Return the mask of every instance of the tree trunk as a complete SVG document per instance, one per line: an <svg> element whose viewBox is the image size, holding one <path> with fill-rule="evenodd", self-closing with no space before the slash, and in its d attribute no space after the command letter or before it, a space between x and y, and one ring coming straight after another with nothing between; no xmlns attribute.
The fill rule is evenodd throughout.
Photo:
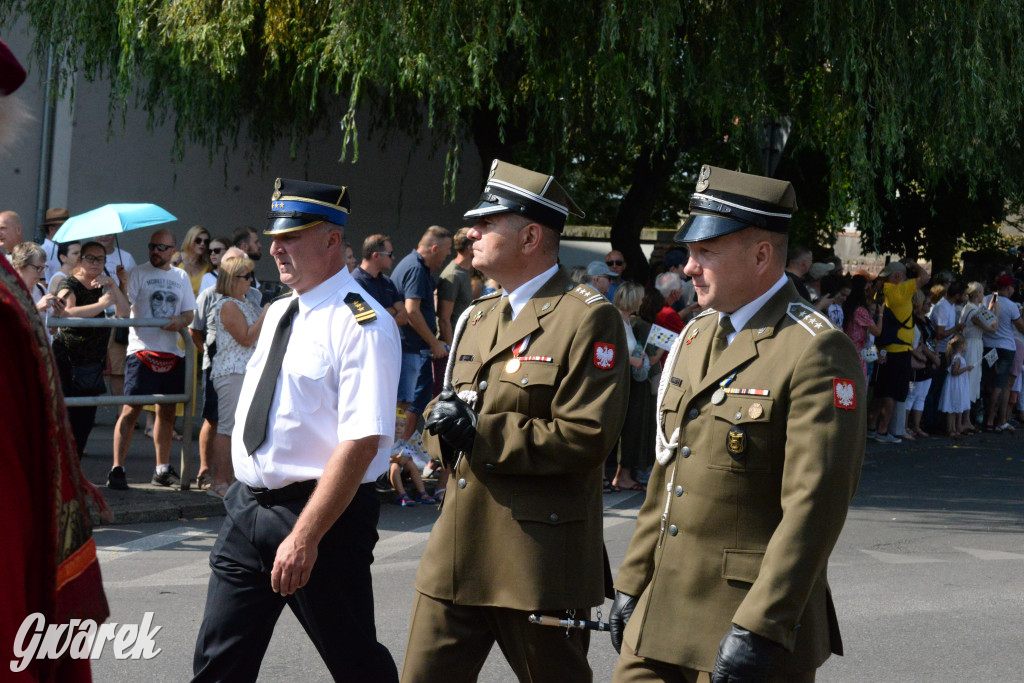
<svg viewBox="0 0 1024 683"><path fill-rule="evenodd" d="M650 266L640 246L640 233L651 216L656 202L674 170L679 153L677 145L663 149L653 150L646 147L642 149L633 166L630 188L622 200L611 229L611 243L613 248L623 253L627 265L624 278L646 285L651 275Z"/></svg>
<svg viewBox="0 0 1024 683"><path fill-rule="evenodd" d="M477 146L482 172L481 183L485 182L489 174L493 160L498 159L514 164L513 148L525 139L525 132L522 128L506 123L504 127L504 137L496 113L492 110L480 109L474 114L472 122L472 130L473 140Z"/></svg>

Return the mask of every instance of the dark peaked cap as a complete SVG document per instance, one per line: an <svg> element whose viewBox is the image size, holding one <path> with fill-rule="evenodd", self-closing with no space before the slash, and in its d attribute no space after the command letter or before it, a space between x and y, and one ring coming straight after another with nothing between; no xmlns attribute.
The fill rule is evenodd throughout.
<svg viewBox="0 0 1024 683"><path fill-rule="evenodd" d="M346 187L277 177L270 211L267 216L269 224L264 234L272 235L298 231L326 222L345 226L350 208L349 194Z"/></svg>
<svg viewBox="0 0 1024 683"><path fill-rule="evenodd" d="M701 169L695 192L691 197L689 205L691 213L675 236L675 241L685 243L702 241L722 236L750 227L756 227L779 233L787 233L791 217L797 208L794 188L790 182L703 165Z"/></svg>
<svg viewBox="0 0 1024 683"><path fill-rule="evenodd" d="M562 233L567 214L571 213L580 217L585 215L552 176L536 172L495 159L492 163L490 174L482 194L476 205L463 215L467 219L509 212L521 215Z"/></svg>

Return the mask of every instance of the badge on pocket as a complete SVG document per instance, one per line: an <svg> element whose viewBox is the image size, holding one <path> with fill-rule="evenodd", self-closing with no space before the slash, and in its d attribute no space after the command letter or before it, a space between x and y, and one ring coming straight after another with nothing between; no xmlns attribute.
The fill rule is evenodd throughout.
<svg viewBox="0 0 1024 683"><path fill-rule="evenodd" d="M746 446L746 435L744 431L738 427L734 427L727 433L727 449L731 456L736 460L742 460L745 454Z"/></svg>

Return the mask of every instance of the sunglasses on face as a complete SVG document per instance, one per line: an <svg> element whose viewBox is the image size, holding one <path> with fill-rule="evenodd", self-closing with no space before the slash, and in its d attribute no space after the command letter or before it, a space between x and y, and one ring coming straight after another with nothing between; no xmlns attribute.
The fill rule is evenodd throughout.
<svg viewBox="0 0 1024 683"><path fill-rule="evenodd" d="M383 256L389 257L389 258L393 256L393 252L391 251L379 251L374 253Z"/></svg>
<svg viewBox="0 0 1024 683"><path fill-rule="evenodd" d="M237 275L233 277L240 279L248 280L250 282L255 282L254 273L251 272L244 275Z"/></svg>
<svg viewBox="0 0 1024 683"><path fill-rule="evenodd" d="M608 260L607 262L606 260L606 265L611 266L623 266L625 262L622 260Z"/></svg>
<svg viewBox="0 0 1024 683"><path fill-rule="evenodd" d="M174 246L162 244L149 243L147 248L151 251L155 250L162 253L169 250L174 249Z"/></svg>
<svg viewBox="0 0 1024 683"><path fill-rule="evenodd" d="M207 245L211 242L209 237L204 238L200 237L198 237L193 241L197 245Z"/></svg>
<svg viewBox="0 0 1024 683"><path fill-rule="evenodd" d="M211 247L210 250L212 254L216 254L218 255L224 252L227 249L224 247Z"/></svg>
<svg viewBox="0 0 1024 683"><path fill-rule="evenodd" d="M86 255L81 258L88 263L93 264L105 264L107 259L104 255L99 257L90 255Z"/></svg>

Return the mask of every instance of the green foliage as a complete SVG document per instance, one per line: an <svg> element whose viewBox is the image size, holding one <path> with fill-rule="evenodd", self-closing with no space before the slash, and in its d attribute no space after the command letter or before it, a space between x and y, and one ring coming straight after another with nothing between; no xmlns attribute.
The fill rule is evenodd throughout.
<svg viewBox="0 0 1024 683"><path fill-rule="evenodd" d="M1021 147L1024 99L1024 0L850 2L846 0L737 1L601 0L579 3L544 0L372 0L22 0L0 7L0 20L27 15L37 36L40 56L53 48L63 79L77 69L87 78L110 77L114 111L138 104L158 122L173 117L182 150L191 141L217 152L233 148L244 136L262 156L283 139L295 146L322 125L340 125L345 134L340 156L357 156L356 111L369 113L369 129L385 134L399 130L448 148L449 182L454 178L465 139L474 141L483 155L498 155L573 178L601 221L616 217L615 201L640 181L643 159L673 157L672 170L646 220L666 225L686 206L687 184L702 162L760 173L759 123L789 115L795 130L778 173L796 182L802 211L793 227L801 239L821 240L855 218L870 247L917 245L920 228L892 221L896 191L904 188L936 200L954 180L972 202L994 187L1000 200L1017 201L1024 195Z"/></svg>

